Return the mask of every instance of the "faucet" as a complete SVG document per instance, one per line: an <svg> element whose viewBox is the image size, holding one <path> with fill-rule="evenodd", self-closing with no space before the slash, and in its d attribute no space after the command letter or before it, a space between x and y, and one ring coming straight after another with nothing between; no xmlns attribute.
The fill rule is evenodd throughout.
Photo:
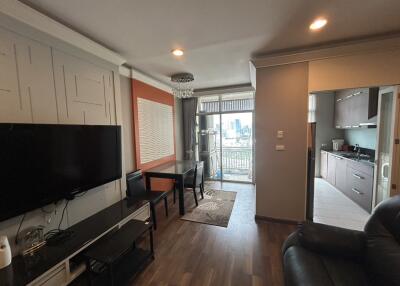
<svg viewBox="0 0 400 286"><path fill-rule="evenodd" d="M361 150L359 144L355 144L354 148L353 150L357 152L357 158L356 156L357 160L360 160Z"/></svg>

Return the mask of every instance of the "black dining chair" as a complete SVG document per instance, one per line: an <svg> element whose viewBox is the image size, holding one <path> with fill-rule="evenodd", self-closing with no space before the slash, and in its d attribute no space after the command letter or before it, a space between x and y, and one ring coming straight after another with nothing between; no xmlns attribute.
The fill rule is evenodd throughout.
<svg viewBox="0 0 400 286"><path fill-rule="evenodd" d="M168 218L168 203L167 196L168 192L162 191L158 191L146 190L144 182L143 175L141 170L137 170L126 175L127 189L126 193L129 198L132 198L149 201L150 205L153 224L154 229L157 229L156 213L155 207L163 198L165 207L165 213Z"/></svg>
<svg viewBox="0 0 400 286"><path fill-rule="evenodd" d="M193 172L185 177L184 186L185 189L192 189L196 205L197 207L198 205L197 195L196 192L196 188L199 187L202 200L203 198L204 200L204 167L203 162L200 162L196 164L195 169ZM176 191L174 188L174 204L176 200Z"/></svg>

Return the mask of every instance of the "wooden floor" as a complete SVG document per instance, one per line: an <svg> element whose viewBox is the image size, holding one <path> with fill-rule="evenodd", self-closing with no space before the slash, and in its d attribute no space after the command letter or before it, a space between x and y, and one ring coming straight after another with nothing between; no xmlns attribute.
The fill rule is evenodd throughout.
<svg viewBox="0 0 400 286"><path fill-rule="evenodd" d="M216 189L222 189L228 191L234 191L238 193L228 228L219 227L181 220L178 213L178 202L174 206L170 196L170 216L166 219L162 202L158 207L158 228L155 232L155 260L149 264L145 270L133 281L132 285L269 285L283 285L281 261L281 245L289 233L293 231L294 227L284 224L261 222L256 223L254 219L255 201L255 190L253 185L215 182L207 186ZM194 207L194 200L191 192L186 192L185 201L188 208Z"/></svg>

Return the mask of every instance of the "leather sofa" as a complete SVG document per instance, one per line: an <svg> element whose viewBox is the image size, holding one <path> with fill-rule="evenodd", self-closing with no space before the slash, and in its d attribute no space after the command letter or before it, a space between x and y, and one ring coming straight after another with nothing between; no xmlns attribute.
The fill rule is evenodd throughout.
<svg viewBox="0 0 400 286"><path fill-rule="evenodd" d="M350 230L311 222L305 222L299 225L298 229L288 237L283 246L283 265L286 286L301 285L314 286L312 285L325 286L338 285L345 286L349 285L353 286L378 285L387 286L400 285L400 196L396 196L383 202L377 207L367 223L363 231Z"/></svg>

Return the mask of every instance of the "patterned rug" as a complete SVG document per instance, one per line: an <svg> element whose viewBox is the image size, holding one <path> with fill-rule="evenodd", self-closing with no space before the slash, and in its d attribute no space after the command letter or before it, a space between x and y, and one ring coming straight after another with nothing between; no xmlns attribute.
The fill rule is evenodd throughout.
<svg viewBox="0 0 400 286"><path fill-rule="evenodd" d="M201 223L214 225L224 227L228 226L229 221L235 201L236 196L236 192L209 189L204 191L204 199L201 198L199 193L199 205L195 208L186 212L186 214L180 219Z"/></svg>

